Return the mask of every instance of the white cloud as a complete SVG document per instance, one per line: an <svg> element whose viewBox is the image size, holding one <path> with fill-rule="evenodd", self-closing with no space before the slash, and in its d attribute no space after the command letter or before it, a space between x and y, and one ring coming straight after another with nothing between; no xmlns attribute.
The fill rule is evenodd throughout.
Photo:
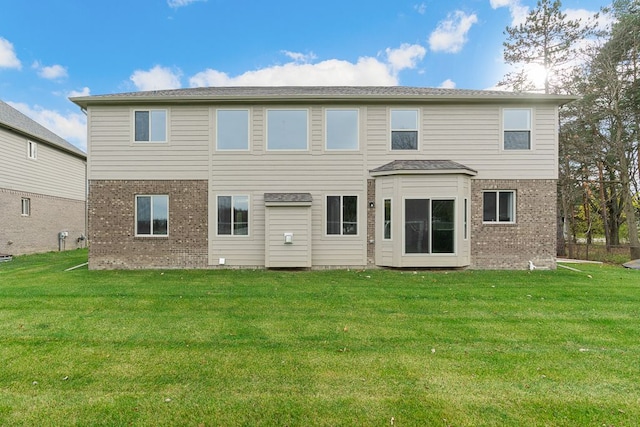
<svg viewBox="0 0 640 427"><path fill-rule="evenodd" d="M504 7L508 7L512 20L510 26L516 26L525 22L527 16L529 12L529 7L521 4L521 0L490 0L490 4L493 9Z"/></svg>
<svg viewBox="0 0 640 427"><path fill-rule="evenodd" d="M416 67L418 62L425 56L426 49L419 45L402 44L397 50L389 48L385 50L387 62L371 57L360 57L355 64L346 60L330 59L315 63L309 62L316 57L312 54L306 55L289 52L283 52L294 61L281 65L277 65L243 73L237 76L231 76L224 72L213 69L208 69L196 74L189 79L189 85L193 87L216 86L276 86L295 85L304 86L321 85L334 86L338 85L357 86L373 85L390 86L398 84L398 72Z"/></svg>
<svg viewBox="0 0 640 427"><path fill-rule="evenodd" d="M608 30L615 21L615 19L612 14L604 13L599 13L598 19L594 20L595 14L598 12L591 11L584 9L567 9L562 12L566 15L568 20L580 20L583 25L589 22L592 22L596 24L596 30Z"/></svg>
<svg viewBox="0 0 640 427"><path fill-rule="evenodd" d="M4 38L0 37L0 68L12 68L21 69L22 65L20 60L18 59L14 50L13 44Z"/></svg>
<svg viewBox="0 0 640 427"><path fill-rule="evenodd" d="M205 0L167 0L167 3L169 7L176 9L180 7L187 6L193 3L200 1L207 1Z"/></svg>
<svg viewBox="0 0 640 427"><path fill-rule="evenodd" d="M429 38L429 44L432 51L441 51L449 53L455 53L459 52L467 41L467 34L471 28L478 20L475 14L468 15L462 11L458 10L448 16L446 20L440 22L437 27L432 33Z"/></svg>
<svg viewBox="0 0 640 427"><path fill-rule="evenodd" d="M295 52L293 52L284 50L281 52L296 62L301 63L308 63L312 61L318 57L312 52L307 54L306 54Z"/></svg>
<svg viewBox="0 0 640 427"><path fill-rule="evenodd" d="M89 96L90 94L90 90L88 87L84 87L81 91L77 91L73 90L68 93L67 96L71 98L72 97Z"/></svg>
<svg viewBox="0 0 640 427"><path fill-rule="evenodd" d="M412 69L417 66L417 62L422 60L426 53L426 49L422 46L416 44L412 45L405 43L396 49L387 48L386 51L387 59L393 73L395 74L404 69Z"/></svg>
<svg viewBox="0 0 640 427"><path fill-rule="evenodd" d="M62 79L68 77L68 73L66 67L61 66L56 64L51 66L44 66L42 67L38 66L38 75L43 78L51 80L57 80Z"/></svg>
<svg viewBox="0 0 640 427"><path fill-rule="evenodd" d="M414 8L419 14L424 15L426 12L427 7L425 3L423 2L424 3L414 5Z"/></svg>
<svg viewBox="0 0 640 427"><path fill-rule="evenodd" d="M138 90L144 91L168 89L177 89L181 87L180 79L182 75L181 70L173 70L158 65L147 71L137 70L130 76L130 80L134 83Z"/></svg>
<svg viewBox="0 0 640 427"><path fill-rule="evenodd" d="M80 148L86 151L86 116L80 112L63 114L53 110L48 110L36 105L33 108L24 103L6 102L10 105L59 136Z"/></svg>
<svg viewBox="0 0 640 427"><path fill-rule="evenodd" d="M456 88L456 83L450 79L447 79L441 83L439 87L442 88L448 89L452 89Z"/></svg>

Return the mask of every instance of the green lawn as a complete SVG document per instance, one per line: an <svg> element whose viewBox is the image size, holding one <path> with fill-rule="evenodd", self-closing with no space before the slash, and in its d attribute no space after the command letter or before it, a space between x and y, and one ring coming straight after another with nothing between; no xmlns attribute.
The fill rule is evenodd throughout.
<svg viewBox="0 0 640 427"><path fill-rule="evenodd" d="M66 273L62 270L86 262L85 250L19 257L0 266L0 425L23 426L96 425L121 426L307 426L636 426L640 421L640 272L611 266L573 265L583 272L565 270L520 272L338 271L87 271L86 266Z"/></svg>

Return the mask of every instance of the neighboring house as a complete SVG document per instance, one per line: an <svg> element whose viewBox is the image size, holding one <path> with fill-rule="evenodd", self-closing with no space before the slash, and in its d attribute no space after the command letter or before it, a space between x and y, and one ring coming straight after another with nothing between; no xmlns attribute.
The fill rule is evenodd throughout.
<svg viewBox="0 0 640 427"><path fill-rule="evenodd" d="M0 254L13 255L71 249L85 246L84 237L86 233L86 154L82 151L0 100L0 148L2 152L0 159Z"/></svg>
<svg viewBox="0 0 640 427"><path fill-rule="evenodd" d="M573 97L485 91L399 87L220 87L142 92L72 98L88 115L90 268L216 268L220 267L315 268L356 267L468 267L476 269L526 269L531 261L538 267L555 268L556 186L558 163L558 108Z"/></svg>

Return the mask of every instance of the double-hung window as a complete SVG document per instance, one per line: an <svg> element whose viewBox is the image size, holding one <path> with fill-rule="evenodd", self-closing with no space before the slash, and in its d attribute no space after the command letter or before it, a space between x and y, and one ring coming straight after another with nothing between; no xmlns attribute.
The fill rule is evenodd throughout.
<svg viewBox="0 0 640 427"><path fill-rule="evenodd" d="M532 113L531 109L504 108L503 111L503 130L504 150L527 150L531 149L531 117Z"/></svg>
<svg viewBox="0 0 640 427"><path fill-rule="evenodd" d="M326 213L326 231L327 235L357 235L358 231L358 196L327 196L326 201L327 210Z"/></svg>
<svg viewBox="0 0 640 427"><path fill-rule="evenodd" d="M390 240L392 237L392 233L391 229L392 223L392 204L391 199L384 199L384 211L383 240Z"/></svg>
<svg viewBox="0 0 640 427"><path fill-rule="evenodd" d="M357 150L359 145L358 139L358 110L352 109L326 109L326 150Z"/></svg>
<svg viewBox="0 0 640 427"><path fill-rule="evenodd" d="M32 141L27 141L27 157L30 159L36 160L37 158L37 143L36 143Z"/></svg>
<svg viewBox="0 0 640 427"><path fill-rule="evenodd" d="M501 190L499 191L485 191L483 194L483 222L488 223L515 223L515 191L511 190Z"/></svg>
<svg viewBox="0 0 640 427"><path fill-rule="evenodd" d="M267 150L294 150L299 151L308 149L308 110L304 109L276 109L272 110L267 110Z"/></svg>
<svg viewBox="0 0 640 427"><path fill-rule="evenodd" d="M216 111L216 146L217 150L249 150L249 110L243 109L221 110Z"/></svg>
<svg viewBox="0 0 640 427"><path fill-rule="evenodd" d="M169 199L168 195L136 195L136 236L168 236L169 203Z"/></svg>
<svg viewBox="0 0 640 427"><path fill-rule="evenodd" d="M134 113L134 142L167 142L167 110L136 110Z"/></svg>
<svg viewBox="0 0 640 427"><path fill-rule="evenodd" d="M21 201L21 215L24 216L30 216L31 207L30 206L30 199L28 198L22 198Z"/></svg>
<svg viewBox="0 0 640 427"><path fill-rule="evenodd" d="M418 150L418 110L396 109L392 109L390 113L391 135L391 150Z"/></svg>
<svg viewBox="0 0 640 427"><path fill-rule="evenodd" d="M249 197L245 195L226 195L217 197L217 227L218 235L223 235L246 236L249 234Z"/></svg>

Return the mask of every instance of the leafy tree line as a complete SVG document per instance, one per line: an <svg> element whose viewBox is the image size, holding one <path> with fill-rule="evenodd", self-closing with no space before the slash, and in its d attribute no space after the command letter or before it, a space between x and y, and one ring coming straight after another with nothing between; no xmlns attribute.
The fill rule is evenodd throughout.
<svg viewBox="0 0 640 427"><path fill-rule="evenodd" d="M638 235L638 220L640 216L639 190L640 90L640 0L617 0L587 22L569 19L562 13L560 0L539 0L536 7L528 15L524 23L505 29L504 60L516 69L505 76L501 83L515 90L578 95L580 99L561 108L560 113L558 203L558 253L564 254L565 238L574 239L581 230L589 241L600 229L608 247L620 244L621 238L629 242L632 259L640 258L640 243ZM532 66L542 67L547 72L542 87L536 87L527 74ZM597 29L596 21L604 18L613 23L605 30Z"/></svg>

